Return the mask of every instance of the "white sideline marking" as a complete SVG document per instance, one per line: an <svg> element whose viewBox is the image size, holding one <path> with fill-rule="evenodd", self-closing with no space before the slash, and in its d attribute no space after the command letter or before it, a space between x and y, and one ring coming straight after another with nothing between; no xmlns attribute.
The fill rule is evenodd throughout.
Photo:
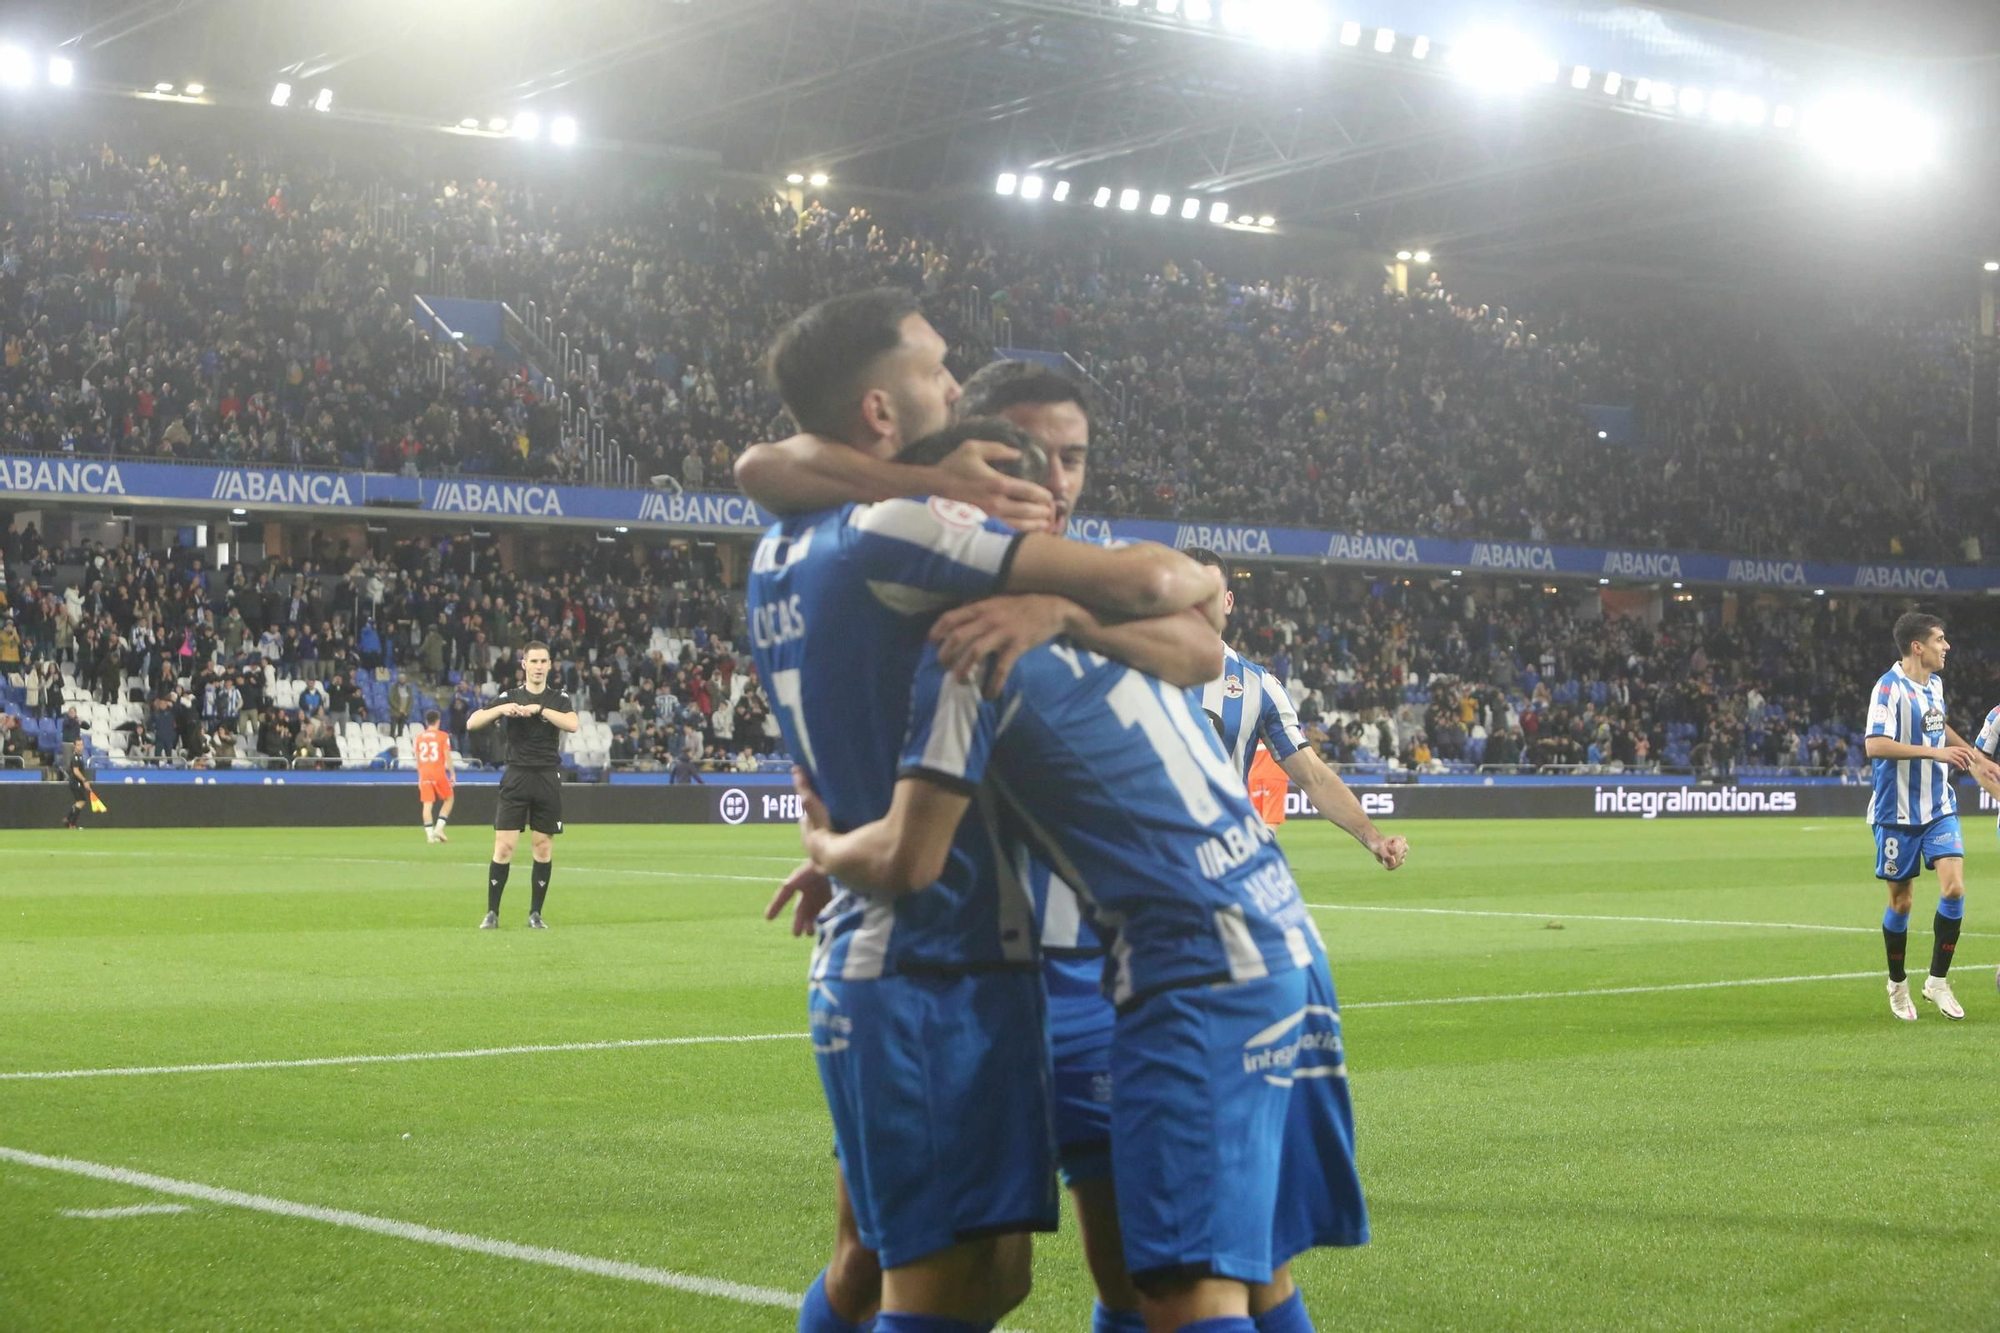
<svg viewBox="0 0 2000 1333"><path fill-rule="evenodd" d="M61 1209L61 1216L80 1219L105 1220L144 1216L178 1214L193 1211L187 1204L143 1204L130 1206L94 1209Z"/></svg>
<svg viewBox="0 0 2000 1333"><path fill-rule="evenodd" d="M1859 979L1887 976L1885 970L1878 968L1870 971L1829 974L1804 975L1563 991L1554 991L1364 1002L1340 1005L1342 1012L1357 1010L1515 1001L1629 995Z"/></svg>
<svg viewBox="0 0 2000 1333"><path fill-rule="evenodd" d="M1307 903L1311 910L1395 913L1537 920L1542 921L1582 921L1655 924L1726 928L1751 928L1846 933L1878 934L1879 927L1815 923L1675 918L1649 916L1576 914L1560 912L1529 912L1380 905ZM1961 938L1996 938L1994 932L1962 932Z"/></svg>
<svg viewBox="0 0 2000 1333"><path fill-rule="evenodd" d="M598 1276L618 1278L675 1290L772 1308L797 1309L800 1300L794 1293L558 1250L497 1240L344 1210L294 1202L73 1159L47 1156L0 1146L0 1159L31 1167L108 1181L208 1203L333 1225L441 1247L495 1256Z"/></svg>
<svg viewBox="0 0 2000 1333"><path fill-rule="evenodd" d="M740 1035L691 1036L525 1045L445 1051L157 1066L8 1072L0 1073L0 1081L41 1080L213 1072L470 1059L511 1055L796 1040L809 1036L804 1032Z"/></svg>
<svg viewBox="0 0 2000 1333"><path fill-rule="evenodd" d="M749 882L774 886L783 881L783 876L751 876L572 865L566 862L561 867L564 875L621 875L654 878ZM330 864L395 866L403 869L424 868L421 862L407 859L347 857L307 857L272 854L250 854L231 857L232 862L269 862L291 864ZM47 853L52 856L160 860L163 853L64 849ZM202 853L185 853L182 859L204 859ZM439 862L451 868L465 868L458 862ZM795 865L799 862L791 858L771 858Z"/></svg>

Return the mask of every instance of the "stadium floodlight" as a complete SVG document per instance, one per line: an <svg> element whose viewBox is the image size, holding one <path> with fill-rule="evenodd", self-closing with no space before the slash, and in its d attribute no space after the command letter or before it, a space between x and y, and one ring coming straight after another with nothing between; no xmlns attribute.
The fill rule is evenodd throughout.
<svg viewBox="0 0 2000 1333"><path fill-rule="evenodd" d="M1201 201L1194 197L1190 197L1183 201L1181 212L1182 219L1193 220L1199 216L1201 209Z"/></svg>
<svg viewBox="0 0 2000 1333"><path fill-rule="evenodd" d="M1211 0L1186 0L1184 7L1184 17L1190 22L1209 22L1213 16L1213 8Z"/></svg>
<svg viewBox="0 0 2000 1333"><path fill-rule="evenodd" d="M1171 196L1162 193L1154 195L1149 210L1153 216L1164 216L1170 211L1172 203Z"/></svg>
<svg viewBox="0 0 2000 1333"><path fill-rule="evenodd" d="M1339 38L1342 45L1353 47L1358 46L1361 35L1361 26L1358 22L1350 20L1343 23L1340 30Z"/></svg>
<svg viewBox="0 0 2000 1333"><path fill-rule="evenodd" d="M1430 263L1432 258L1431 253L1426 250L1419 250L1414 253L1414 259L1416 263L1426 265Z"/></svg>
<svg viewBox="0 0 2000 1333"><path fill-rule="evenodd" d="M1983 265L1984 272L1993 273L2000 272L2000 261L1988 260Z"/></svg>
<svg viewBox="0 0 2000 1333"><path fill-rule="evenodd" d="M1220 225L1228 223L1229 211L1227 203L1223 201L1217 201L1210 207L1209 218L1212 224Z"/></svg>
<svg viewBox="0 0 2000 1333"><path fill-rule="evenodd" d="M1830 161L1846 170L1877 173L1904 172L1930 164L1935 154L1937 133L1934 124L1913 108L1872 93L1850 93L1834 97L1811 108L1800 124L1801 135Z"/></svg>
<svg viewBox="0 0 2000 1333"><path fill-rule="evenodd" d="M629 533L629 526L623 525L618 525L614 527L614 532L621 535Z"/></svg>
<svg viewBox="0 0 2000 1333"><path fill-rule="evenodd" d="M1104 208L1110 203L1113 193L1110 187L1099 187L1094 196L1092 201L1095 207Z"/></svg>
<svg viewBox="0 0 2000 1333"><path fill-rule="evenodd" d="M241 507L234 507L231 511L232 514L239 517L247 515L248 509Z"/></svg>
<svg viewBox="0 0 2000 1333"><path fill-rule="evenodd" d="M1254 225L1255 219L1250 215L1245 214L1238 217L1237 221L1239 225L1246 226Z"/></svg>
<svg viewBox="0 0 2000 1333"><path fill-rule="evenodd" d="M1733 91L1722 90L1715 93L1709 100L1709 117L1720 124L1731 124L1735 122L1740 112L1740 99Z"/></svg>
<svg viewBox="0 0 2000 1333"><path fill-rule="evenodd" d="M1406 249L1397 252L1396 257L1398 261L1407 263L1413 259L1413 252Z"/></svg>
<svg viewBox="0 0 2000 1333"><path fill-rule="evenodd" d="M1765 123L1767 116L1767 108L1763 99L1755 96L1746 96L1739 99L1737 114L1738 121L1746 126L1760 127Z"/></svg>
<svg viewBox="0 0 2000 1333"><path fill-rule="evenodd" d="M1556 63L1520 34L1508 30L1488 29L1474 32L1452 46L1449 62L1454 72L1463 79L1479 87L1497 90L1520 90L1539 80L1552 82Z"/></svg>
<svg viewBox="0 0 2000 1333"><path fill-rule="evenodd" d="M502 133L508 128L508 120L503 117L493 117L487 123L487 130L496 133Z"/></svg>
<svg viewBox="0 0 2000 1333"><path fill-rule="evenodd" d="M317 94L312 105L314 110L324 113L329 112L332 104L333 95L330 89L322 87Z"/></svg>
<svg viewBox="0 0 2000 1333"><path fill-rule="evenodd" d="M578 126L576 120L569 116L558 116L552 120L550 127L550 138L554 144L565 147L572 146L576 143L578 135Z"/></svg>
<svg viewBox="0 0 2000 1333"><path fill-rule="evenodd" d="M480 123L477 118L469 117L461 119L458 124L460 129L471 130L477 130Z"/></svg>
<svg viewBox="0 0 2000 1333"><path fill-rule="evenodd" d="M1412 58L1419 61L1426 59L1431 49L1431 42L1428 36L1420 35L1414 39L1410 53Z"/></svg>
<svg viewBox="0 0 2000 1333"><path fill-rule="evenodd" d="M1703 89L1691 87L1681 90L1677 103L1682 114L1699 117L1707 107L1707 98Z"/></svg>
<svg viewBox="0 0 2000 1333"><path fill-rule="evenodd" d="M1252 0L1223 0L1220 18L1224 28L1229 31L1240 32L1249 26L1252 15Z"/></svg>
<svg viewBox="0 0 2000 1333"><path fill-rule="evenodd" d="M1051 194L1052 201L1059 203L1066 201L1072 188L1070 182L1066 180L1058 180Z"/></svg>
<svg viewBox="0 0 2000 1333"><path fill-rule="evenodd" d="M1463 577L1463 569L1454 569L1450 572L1452 577Z"/></svg>
<svg viewBox="0 0 2000 1333"><path fill-rule="evenodd" d="M825 187L829 182L830 178L825 171L811 173L808 179L808 183L816 187Z"/></svg>
<svg viewBox="0 0 2000 1333"><path fill-rule="evenodd" d="M1139 190L1134 188L1126 188L1120 192L1118 202L1120 209L1126 211L1136 211L1141 201L1141 194Z"/></svg>
<svg viewBox="0 0 2000 1333"><path fill-rule="evenodd" d="M1675 107L1678 97L1676 89L1668 84L1655 82L1651 89L1650 103L1660 110L1671 110Z"/></svg>
<svg viewBox="0 0 2000 1333"><path fill-rule="evenodd" d="M170 82L158 82L153 87L153 92L161 94L171 94L174 90L174 85Z"/></svg>
<svg viewBox="0 0 2000 1333"><path fill-rule="evenodd" d="M202 96L206 91L205 85L198 82L185 84L183 91L187 96L196 97Z"/></svg>
<svg viewBox="0 0 2000 1333"><path fill-rule="evenodd" d="M1119 7L1136 7L1140 0L1117 0Z"/></svg>
<svg viewBox="0 0 2000 1333"><path fill-rule="evenodd" d="M1389 28L1379 28L1374 39L1373 48L1377 53L1388 54L1393 52L1396 42L1396 34L1394 30Z"/></svg>
<svg viewBox="0 0 2000 1333"><path fill-rule="evenodd" d="M1044 179L1035 175L1029 175L1021 178L1019 193L1023 199L1033 200L1041 197L1044 187Z"/></svg>
<svg viewBox="0 0 2000 1333"><path fill-rule="evenodd" d="M1274 216L1268 215L1263 215L1258 218L1257 225L1263 228L1271 228L1275 226L1276 220Z"/></svg>
<svg viewBox="0 0 2000 1333"><path fill-rule="evenodd" d="M1679 581L1672 582L1672 587L1677 590L1683 588L1683 583Z"/></svg>
<svg viewBox="0 0 2000 1333"><path fill-rule="evenodd" d="M1606 95L1617 96L1623 87L1623 76L1616 71L1606 73L1603 84L1603 91Z"/></svg>
<svg viewBox="0 0 2000 1333"><path fill-rule="evenodd" d="M1600 429L1597 433L1597 437L1600 441L1609 439L1609 434L1607 430Z"/></svg>
<svg viewBox="0 0 2000 1333"><path fill-rule="evenodd" d="M521 139L531 141L538 138L541 130L541 121L538 113L530 110L518 113L514 118L512 128L513 135Z"/></svg>
<svg viewBox="0 0 2000 1333"><path fill-rule="evenodd" d="M54 86L63 87L70 86L74 80L74 63L66 57L51 57L48 62L47 73L48 82Z"/></svg>
<svg viewBox="0 0 2000 1333"><path fill-rule="evenodd" d="M1265 0L1260 4L1245 7L1245 15L1256 36L1267 44L1296 51L1314 50L1326 43L1333 22L1320 0ZM1354 46L1359 37L1359 25L1349 23L1355 34Z"/></svg>
<svg viewBox="0 0 2000 1333"><path fill-rule="evenodd" d="M0 46L0 86L21 88L29 86L33 81L33 61L26 49L13 45Z"/></svg>
<svg viewBox="0 0 2000 1333"><path fill-rule="evenodd" d="M1814 595L1817 597L1825 597L1828 591L1824 588L1818 588L1814 590Z"/></svg>
<svg viewBox="0 0 2000 1333"><path fill-rule="evenodd" d="M293 89L289 83L280 82L275 85L270 98L270 105L281 108L288 106L291 98Z"/></svg>
<svg viewBox="0 0 2000 1333"><path fill-rule="evenodd" d="M1000 173L996 181L996 193L1002 196L1011 196L1016 193L1019 182L1018 176L1014 173Z"/></svg>
<svg viewBox="0 0 2000 1333"><path fill-rule="evenodd" d="M1650 99L1652 87L1652 81L1647 78L1639 78L1633 88L1633 94L1634 100L1643 103Z"/></svg>
<svg viewBox="0 0 2000 1333"><path fill-rule="evenodd" d="M1775 128L1781 130L1791 129L1796 124L1796 113L1792 107L1780 104L1774 111L1772 121Z"/></svg>
<svg viewBox="0 0 2000 1333"><path fill-rule="evenodd" d="M1609 578L1601 577L1598 582L1600 586L1607 586L1611 583Z"/></svg>
<svg viewBox="0 0 2000 1333"><path fill-rule="evenodd" d="M1159 14L1171 16L1179 10L1179 0L1156 0L1156 9Z"/></svg>
<svg viewBox="0 0 2000 1333"><path fill-rule="evenodd" d="M785 179L788 184L795 185L803 185L806 181L806 177L801 173L794 172L788 173Z"/></svg>
<svg viewBox="0 0 2000 1333"><path fill-rule="evenodd" d="M1592 71L1588 66L1578 65L1573 69L1571 77L1571 87L1579 91L1586 90L1590 87L1592 80Z"/></svg>

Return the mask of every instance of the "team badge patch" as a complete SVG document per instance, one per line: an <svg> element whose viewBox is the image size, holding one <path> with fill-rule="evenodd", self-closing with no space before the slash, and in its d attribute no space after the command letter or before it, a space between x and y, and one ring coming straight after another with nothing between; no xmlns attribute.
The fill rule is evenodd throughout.
<svg viewBox="0 0 2000 1333"><path fill-rule="evenodd" d="M1243 681L1239 676L1231 674L1226 676L1223 683L1223 694L1229 698L1241 698L1245 691Z"/></svg>
<svg viewBox="0 0 2000 1333"><path fill-rule="evenodd" d="M1928 734L1937 734L1942 733L1945 727L1945 718L1941 709L1933 707L1926 710L1923 716L1922 722L1924 731Z"/></svg>
<svg viewBox="0 0 2000 1333"><path fill-rule="evenodd" d="M985 522L986 514L976 506L933 495L928 501L928 507L937 518L948 527L962 529L977 528Z"/></svg>

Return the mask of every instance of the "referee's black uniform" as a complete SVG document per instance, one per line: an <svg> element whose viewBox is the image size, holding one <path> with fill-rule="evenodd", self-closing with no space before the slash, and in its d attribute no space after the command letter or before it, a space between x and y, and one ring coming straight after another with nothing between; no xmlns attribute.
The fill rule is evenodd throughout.
<svg viewBox="0 0 2000 1333"><path fill-rule="evenodd" d="M519 831L525 828L551 837L563 832L560 763L560 750L563 732L540 715L529 717L504 717L497 719L504 728L504 770L500 785L494 827L498 831ZM558 689L546 688L537 695L518 685L497 697L488 707L521 704L563 714L576 711L570 696Z"/></svg>
<svg viewBox="0 0 2000 1333"><path fill-rule="evenodd" d="M68 761L67 779L72 803L65 820L65 828L80 828L82 816L88 808L93 775L80 751L73 751Z"/></svg>

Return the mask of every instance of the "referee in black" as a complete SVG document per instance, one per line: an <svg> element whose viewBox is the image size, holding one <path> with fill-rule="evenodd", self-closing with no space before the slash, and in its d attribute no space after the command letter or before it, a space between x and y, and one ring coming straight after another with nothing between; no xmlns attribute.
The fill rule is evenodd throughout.
<svg viewBox="0 0 2000 1333"><path fill-rule="evenodd" d="M467 730L480 730L497 721L505 721L505 762L495 818L495 839L488 886L488 910L480 928L495 929L499 923L498 911L521 829L530 829L533 865L530 929L547 929L541 914L550 883L554 836L563 830L559 762L562 732L577 733L580 722L569 695L546 684L552 661L547 644L537 641L526 644L520 657L523 681L468 717Z"/></svg>
<svg viewBox="0 0 2000 1333"><path fill-rule="evenodd" d="M80 830L83 816L89 808L89 803L92 793L92 775L89 768L83 741L79 736L70 747L66 765L71 805L64 822L66 828Z"/></svg>

